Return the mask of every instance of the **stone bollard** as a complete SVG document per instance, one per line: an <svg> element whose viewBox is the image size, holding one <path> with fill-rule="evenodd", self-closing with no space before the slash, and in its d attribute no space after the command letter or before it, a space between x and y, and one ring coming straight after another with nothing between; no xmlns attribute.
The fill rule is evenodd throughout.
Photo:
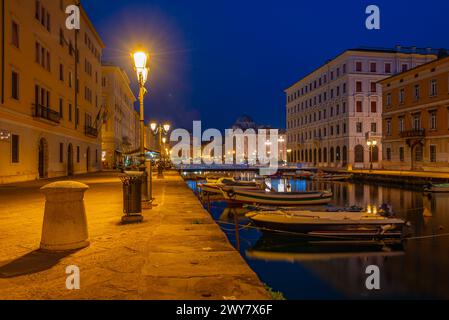
<svg viewBox="0 0 449 320"><path fill-rule="evenodd" d="M87 185L73 181L59 181L44 186L40 189L44 194L46 198L44 218L40 248L47 251L58 251L79 249L89 245L87 223L83 198L85 191L89 188Z"/></svg>

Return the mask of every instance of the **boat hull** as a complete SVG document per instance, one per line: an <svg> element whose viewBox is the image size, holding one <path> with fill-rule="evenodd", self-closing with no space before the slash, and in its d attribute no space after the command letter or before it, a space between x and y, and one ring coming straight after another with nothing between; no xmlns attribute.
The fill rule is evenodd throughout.
<svg viewBox="0 0 449 320"><path fill-rule="evenodd" d="M236 189L227 189L223 188L222 193L226 200L248 204L262 205L285 206L312 205L317 205L328 204L332 198L332 193L328 192L305 193L301 195L293 193L286 193L283 195L276 194L268 192L254 192Z"/></svg>
<svg viewBox="0 0 449 320"><path fill-rule="evenodd" d="M299 216L277 213L262 213L254 212L246 214L251 221L264 232L273 233L289 232L293 234L311 236L317 238L349 238L353 239L394 238L398 238L402 237L405 221L398 219L392 219L380 217L363 217L363 214L343 213L315 213L309 213ZM336 218L332 218L334 214Z"/></svg>

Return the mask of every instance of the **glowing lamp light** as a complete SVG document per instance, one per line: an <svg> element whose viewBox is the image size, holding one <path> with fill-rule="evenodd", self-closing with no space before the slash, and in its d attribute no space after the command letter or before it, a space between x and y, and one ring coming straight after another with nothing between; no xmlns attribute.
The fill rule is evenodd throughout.
<svg viewBox="0 0 449 320"><path fill-rule="evenodd" d="M141 82L144 83L147 81L149 68L148 67L148 54L145 53L141 51L140 51L133 54L134 62L137 74L139 81L143 81Z"/></svg>
<svg viewBox="0 0 449 320"><path fill-rule="evenodd" d="M166 137L163 137L162 140L162 141L165 145L166 141Z"/></svg>
<svg viewBox="0 0 449 320"><path fill-rule="evenodd" d="M151 123L150 126L151 130L154 131L156 130L157 126L157 124L155 123Z"/></svg>
<svg viewBox="0 0 449 320"><path fill-rule="evenodd" d="M167 132L170 130L170 124L164 124L163 127L166 133Z"/></svg>

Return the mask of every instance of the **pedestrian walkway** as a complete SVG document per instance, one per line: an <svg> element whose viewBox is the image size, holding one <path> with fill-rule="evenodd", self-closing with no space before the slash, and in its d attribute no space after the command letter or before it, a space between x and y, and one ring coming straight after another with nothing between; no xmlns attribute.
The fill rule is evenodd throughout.
<svg viewBox="0 0 449 320"><path fill-rule="evenodd" d="M157 206L144 212L144 223L121 226L122 204L121 185L118 174L109 172L82 176L73 179L90 185L85 198L91 245L84 249L69 253L47 254L37 250L39 246L44 208L44 198L38 189L47 182L40 181L0 186L0 299L269 299L268 295L259 279L229 242L223 233L177 173L168 173L164 180L154 178L154 194ZM66 290L66 266L75 265L80 268L81 290Z"/></svg>

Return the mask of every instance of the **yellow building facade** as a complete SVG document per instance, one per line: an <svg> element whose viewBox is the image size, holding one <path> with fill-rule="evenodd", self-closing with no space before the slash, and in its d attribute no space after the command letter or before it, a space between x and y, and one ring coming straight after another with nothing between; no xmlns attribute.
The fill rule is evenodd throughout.
<svg viewBox="0 0 449 320"><path fill-rule="evenodd" d="M139 126L136 126L136 119L139 119L138 115L134 108L134 103L136 99L130 87L130 82L129 78L124 70L117 66L104 64L102 68L103 105L105 112L104 123L102 127L102 160L103 168L108 169L112 169L132 164L132 153L139 148Z"/></svg>
<svg viewBox="0 0 449 320"><path fill-rule="evenodd" d="M104 44L81 6L80 10L80 30L69 30L66 26L66 20L68 16L65 12L67 6L75 3L71 0L16 0L2 2L1 44L0 111L0 183L6 183L70 175L101 170L101 134L98 129L102 111L101 104L101 54Z"/></svg>
<svg viewBox="0 0 449 320"><path fill-rule="evenodd" d="M381 81L384 93L383 98L384 109L383 114L383 143L384 147L383 164L385 169L407 170L442 171L449 172L449 57L441 57L439 59L416 68Z"/></svg>

